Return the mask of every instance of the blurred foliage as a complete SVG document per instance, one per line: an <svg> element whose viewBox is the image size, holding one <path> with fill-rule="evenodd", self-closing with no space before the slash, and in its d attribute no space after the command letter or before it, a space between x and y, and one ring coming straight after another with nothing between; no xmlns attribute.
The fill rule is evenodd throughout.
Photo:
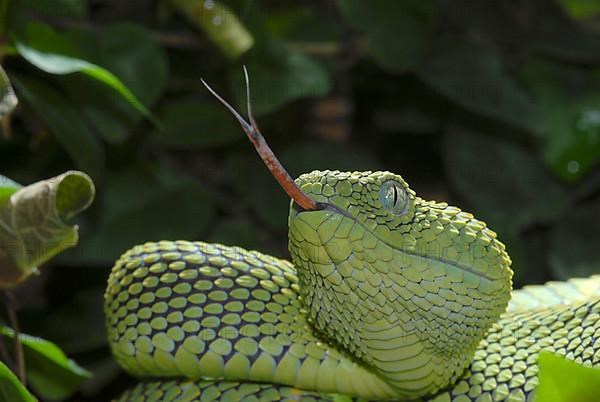
<svg viewBox="0 0 600 402"><path fill-rule="evenodd" d="M91 377L90 373L71 360L54 344L41 338L20 334L19 338L24 348L24 352L27 382L37 395L44 399L53 400L61 400L67 398L75 392L83 381ZM14 340L14 331L5 327L0 327L0 334L8 345ZM22 401L18 398L10 398L9 401L13 402Z"/></svg>
<svg viewBox="0 0 600 402"><path fill-rule="evenodd" d="M0 172L21 183L31 183L76 167L92 176L98 188L98 202L79 219L82 243L54 259L58 269L48 270L18 289L24 329L53 341L95 374L71 400L108 400L131 382L114 364L104 339L102 293L111 264L127 248L141 242L164 239L203 239L254 248L285 257L288 199L268 173L234 121L200 84L201 76L240 108L246 100L241 65L248 65L255 111L264 134L293 176L315 169L386 169L402 174L421 196L457 204L489 222L506 244L514 261L515 286L600 272L600 251L596 245L600 197L600 1L594 0L431 0L325 1L159 0L136 2L109 0L0 0L1 62L7 78L0 72L1 97Z"/></svg>

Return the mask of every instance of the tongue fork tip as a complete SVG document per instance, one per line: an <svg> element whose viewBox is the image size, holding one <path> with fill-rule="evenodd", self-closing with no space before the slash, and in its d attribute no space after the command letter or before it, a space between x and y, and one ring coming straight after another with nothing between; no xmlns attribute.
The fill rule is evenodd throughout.
<svg viewBox="0 0 600 402"><path fill-rule="evenodd" d="M293 201L305 210L315 210L320 209L318 204L304 193L294 181L270 148L259 129L252 112L248 72L245 66L243 67L246 85L247 99L247 110L249 122L244 119L237 110L226 101L215 91L210 87L204 79L200 80L213 96L214 96L230 111L239 123L260 156L271 173L279 183L287 194L291 197Z"/></svg>

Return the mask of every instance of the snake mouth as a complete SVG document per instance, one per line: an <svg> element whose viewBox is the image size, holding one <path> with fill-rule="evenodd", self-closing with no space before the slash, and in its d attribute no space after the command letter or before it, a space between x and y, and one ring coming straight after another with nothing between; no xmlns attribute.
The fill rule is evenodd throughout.
<svg viewBox="0 0 600 402"><path fill-rule="evenodd" d="M297 214L308 211L313 211L315 210L305 209L303 208L297 203L292 199L291 209ZM316 210L321 210L324 208L318 208L318 205Z"/></svg>
<svg viewBox="0 0 600 402"><path fill-rule="evenodd" d="M351 220L355 224L360 225L364 230L395 251L405 254L412 257L421 258L432 263L443 264L465 273L471 274L481 279L491 282L495 282L498 278L481 272L470 266L440 256L424 254L417 251L412 251L394 244L383 238L363 224L361 221L343 209L337 206L327 202L316 202L316 208L311 210L309 209L304 209L293 201L292 202L291 210L294 214L290 216L290 221L305 213L316 213L324 211L328 211L345 217ZM313 229L317 232L317 227Z"/></svg>
<svg viewBox="0 0 600 402"><path fill-rule="evenodd" d="M293 200L292 201L291 208L297 215L304 212L327 211L331 211L337 213L353 220L356 219L346 211L332 204L325 202L315 202L315 209L305 209Z"/></svg>

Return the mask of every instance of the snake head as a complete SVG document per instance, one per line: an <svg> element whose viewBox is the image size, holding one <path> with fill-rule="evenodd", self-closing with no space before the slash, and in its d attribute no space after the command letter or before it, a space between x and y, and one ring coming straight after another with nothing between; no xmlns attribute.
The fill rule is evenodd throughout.
<svg viewBox="0 0 600 402"><path fill-rule="evenodd" d="M510 297L511 281L510 259L494 233L472 215L446 204L423 200L414 193L400 176L387 172L360 172L314 171L293 181L264 139L252 114L248 74L245 68L248 122L205 82L205 86L236 118L270 171L292 200L289 221L289 247L300 279L301 293L313 324L323 337L342 348L349 356L364 363L406 399L415 399L435 392L453 383L472 359L476 348L486 332L505 310Z"/></svg>
<svg viewBox="0 0 600 402"><path fill-rule="evenodd" d="M457 208L418 197L401 177L389 172L359 172L315 171L299 177L295 182L305 194L322 207L317 210L304 210L292 201L289 219L289 247L301 281L301 292L314 325L323 336L340 345L353 356L378 371L379 375L409 399L433 393L455 381L472 359L475 349L489 328L505 310L510 297L512 271L505 247L485 224Z"/></svg>

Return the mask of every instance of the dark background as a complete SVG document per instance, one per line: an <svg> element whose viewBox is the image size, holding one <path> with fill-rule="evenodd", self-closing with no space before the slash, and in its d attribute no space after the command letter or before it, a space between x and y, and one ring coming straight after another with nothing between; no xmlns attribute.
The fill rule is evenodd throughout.
<svg viewBox="0 0 600 402"><path fill-rule="evenodd" d="M154 124L109 87L82 73L57 74L34 65L4 40L1 57L21 103L0 134L0 173L26 185L73 168L90 173L98 188L94 206L79 219L81 244L45 265L42 275L24 284L17 293L23 330L52 340L95 375L71 401L107 400L133 381L121 373L109 355L103 327L102 299L106 279L113 261L126 249L140 242L164 239L195 239L243 246L279 256L287 256L287 198L261 163L236 122L199 82L201 77L239 106L244 100L242 63L248 67L259 126L292 176L315 169L363 170L384 169L401 174L422 198L447 201L473 213L497 231L513 259L515 286L600 273L600 169L600 0L416 1L215 1L21 0L10 3L2 27L41 49L58 49L107 69L122 81L154 116Z"/></svg>

